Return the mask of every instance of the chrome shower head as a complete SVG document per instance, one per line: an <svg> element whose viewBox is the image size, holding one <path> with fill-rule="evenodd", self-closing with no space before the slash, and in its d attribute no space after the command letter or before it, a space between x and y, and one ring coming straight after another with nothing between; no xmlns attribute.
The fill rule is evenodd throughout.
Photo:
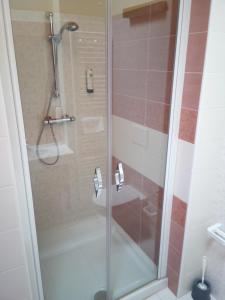
<svg viewBox="0 0 225 300"><path fill-rule="evenodd" d="M75 31L79 29L79 25L77 23L73 22L69 22L65 24L64 24L60 30L60 35L62 35L65 29L66 30L71 31L71 32Z"/></svg>
<svg viewBox="0 0 225 300"><path fill-rule="evenodd" d="M66 30L72 32L73 32L79 29L79 25L77 23L73 22L69 22L65 24L61 27L61 28L58 34L52 36L52 40L57 44L59 44L61 42L63 33Z"/></svg>

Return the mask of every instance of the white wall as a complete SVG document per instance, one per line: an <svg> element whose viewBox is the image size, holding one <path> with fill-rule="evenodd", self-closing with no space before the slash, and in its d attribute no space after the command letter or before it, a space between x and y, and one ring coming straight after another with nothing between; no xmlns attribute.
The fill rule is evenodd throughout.
<svg viewBox="0 0 225 300"><path fill-rule="evenodd" d="M29 287L29 282L26 264L25 256L24 241L22 237L22 232L19 218L18 207L18 201L14 175L16 170L14 168L12 158L11 147L7 125L5 108L3 99L2 86L0 77L0 110L1 114L0 123L0 246L1 244L0 253L0 299L9 300L26 300L31 299L31 295Z"/></svg>
<svg viewBox="0 0 225 300"><path fill-rule="evenodd" d="M28 231L25 239L24 231L25 229L25 222L20 209L23 205L24 196L19 198L18 189L22 190L22 183L18 181L19 170L16 166L17 161L14 159L15 151L15 143L18 138L18 133L15 129L14 135L9 134L9 127L14 123L14 117L13 109L10 114L6 113L6 102L10 108L13 101L13 92L10 83L10 74L8 62L8 57L4 29L6 19L3 18L3 2L0 1L0 86L0 110L1 114L0 121L0 246L0 300L32 300L37 299L31 296L31 278L27 263L29 243ZM18 160L20 160L20 155Z"/></svg>
<svg viewBox="0 0 225 300"><path fill-rule="evenodd" d="M212 285L213 293L217 300L224 300L225 290L225 250L213 240L207 236L207 227L217 222L221 222L225 224L225 54L225 4L224 0L212 0L211 14L210 18L208 38L203 78L195 149L194 158L194 163L189 201L182 265L179 294L182 295L189 289L193 280L200 275L201 269L201 259L203 255L207 255L209 264L207 276Z"/></svg>

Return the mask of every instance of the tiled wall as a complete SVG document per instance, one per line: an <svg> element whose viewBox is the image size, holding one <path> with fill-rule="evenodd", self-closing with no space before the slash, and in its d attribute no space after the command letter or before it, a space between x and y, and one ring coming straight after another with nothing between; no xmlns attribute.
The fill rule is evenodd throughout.
<svg viewBox="0 0 225 300"><path fill-rule="evenodd" d="M105 175L107 138L106 134L106 99L105 76L105 22L103 18L60 14L61 20L57 27L61 26L64 22L73 21L79 23L79 30L72 33L64 32L62 42L59 47L59 65L60 99L53 99L50 114L55 117L55 107L62 106L64 112L76 117L76 121L67 125L57 125L53 127L59 144L66 146L70 152L61 156L57 164L50 167L42 164L35 156L37 139L49 99L52 86L52 67L51 48L48 40L49 30L49 23L46 18L46 12L11 10L13 30L21 97L27 144L33 147L34 159L30 160L30 167L36 222L38 230L51 228L57 225L63 224L93 215L99 212L97 206L92 202L93 194L93 184L92 179L95 167L100 167ZM88 67L94 70L94 94L87 94L85 86L85 71ZM41 143L51 145L53 140L49 126L44 131ZM46 159L50 162L55 158ZM53 154L55 154L55 148L53 147ZM29 147L28 154L31 158Z"/></svg>
<svg viewBox="0 0 225 300"><path fill-rule="evenodd" d="M168 267L169 288L176 294L178 293L178 289L180 273L185 227L185 223L190 193L190 189L192 177L193 161L193 156L195 148L195 139L201 89L207 37L208 25L210 9L210 0L192 0L191 9L191 14L188 45L186 63L181 115L180 126L175 182L174 191L173 208L172 213L170 237Z"/></svg>
<svg viewBox="0 0 225 300"><path fill-rule="evenodd" d="M195 140L195 136L198 112L200 92L201 88L202 76L205 53L207 34L210 4L210 0L203 1L199 1L193 0L192 3L191 14L191 18L189 32L188 50L186 63L185 78L183 96L182 108L181 117L180 132L179 137L181 139L194 144Z"/></svg>
<svg viewBox="0 0 225 300"><path fill-rule="evenodd" d="M121 16L115 16L113 20L113 114L164 133L168 133L168 124L173 68L175 45L176 26L177 14L177 1L168 1L169 10L159 15L151 13L151 9L147 8L138 15L130 18L124 18Z"/></svg>
<svg viewBox="0 0 225 300"><path fill-rule="evenodd" d="M225 223L224 179L225 173L224 153L225 137L225 90L224 86L225 78L225 59L224 55L225 43L225 2L222 0L211 0L211 9L206 52L200 101L198 123L196 134L194 160L192 178L185 233L184 250L182 262L182 269L180 281L180 295L184 294L190 287L192 280L201 275L201 260L203 255L208 255L208 265L207 278L210 282L212 286L212 292L217 300L223 300L225 295L224 276L225 265L224 262L224 248L207 236L207 227L218 222Z"/></svg>
<svg viewBox="0 0 225 300"><path fill-rule="evenodd" d="M139 197L121 205L113 206L113 217L150 258L157 266L159 253L164 185L165 177L167 148L171 95L176 38L178 7L178 1L169 0L167 9L163 11L155 11L152 6L143 8L127 17L120 14L113 17L113 145L114 164L113 171L116 167L116 160L124 163L126 185L130 185L142 194Z"/></svg>
<svg viewBox="0 0 225 300"><path fill-rule="evenodd" d="M191 234L186 236L187 243L185 243L179 290L180 294L190 288L190 283L195 275L199 275L201 255L207 253L210 259L208 277L214 285L214 293L219 300L223 300L224 292L224 286L222 282L224 266L220 263L224 257L222 249L213 242L208 243L208 239L200 243L199 236L205 234L206 224L210 221L224 220L223 169L224 129L224 73L225 67L223 51L225 45L217 46L223 40L224 34L222 30L224 17L222 13L225 9L223 0L192 0L192 7L190 31L181 120L176 177L171 227L168 271L170 288L177 293L186 217L188 226L193 222L194 226L185 228ZM127 61L130 56L123 56L124 70L117 71L116 82L119 92L120 106L125 108L120 110L118 105L114 104L114 114L118 118L124 119L154 130L163 135L167 130L164 124L164 118L154 118L154 114L150 124L145 118L148 112L147 107L155 107L156 111L163 112L168 105L166 99L167 92L159 95L157 75L162 76L163 80L161 85L171 87L167 80L171 70L162 70L158 72L146 70L142 57L134 67L136 78L144 78L144 85L130 75L127 69L128 63L133 64L133 60ZM5 213L0 218L0 239L4 241L0 259L0 288L6 298L15 300L15 293L17 299L29 299L29 294L23 248L21 244L20 228L17 209L15 190L15 184L12 172L10 171L0 178L0 199L1 211ZM114 216L127 231L133 234L132 238L139 243L145 251L145 241L147 241L147 250L151 249L149 255L156 263L157 259L154 252L156 248L154 244L149 243L149 237L154 236L155 232L148 232L149 227L146 227L146 238L142 230L145 217L137 218L137 214L143 214L144 210L140 211L147 204L151 204L160 211L163 188L156 180L152 180L136 170L136 166L126 163L125 168L126 174L131 174L128 178L128 182L132 185L140 184L144 195L150 198L151 202L139 201L137 210L137 202L135 198L126 208L133 217L131 223L122 224L116 207L114 210ZM135 40L138 35L146 34L146 28L140 18L138 17L130 32L129 20L116 20L118 24L118 47L123 46L121 40L131 36L130 43L135 47ZM3 113L0 122L0 160L5 170L12 170L12 162L7 127ZM208 60L202 83L202 75L210 1L218 6L213 6L214 26L210 35L210 44L207 55L214 60ZM195 141L197 146L195 155L202 168L200 172L196 171L192 179L195 185L190 189L193 155ZM140 77L144 75L150 75L154 73L152 92L155 101L148 97L148 76ZM16 258L13 251L11 258L8 245L14 245L10 249L16 248L21 250ZM136 87L131 89L121 83L124 77L128 78L131 86ZM13 277L18 284L13 290L8 288ZM154 30L166 30L167 26L162 26L156 22ZM145 147L146 138L137 141L135 136L135 143ZM138 222L139 232L133 230L133 219ZM199 110L199 97L202 85L201 109ZM199 115L199 127L196 135L196 126L198 113ZM185 253L194 259L191 261L185 260ZM217 200L212 202L213 206L207 206L215 195ZM126 29L125 34L121 29L121 21ZM3 101L0 101L0 109L4 112ZM200 252L192 248L198 244ZM212 211L214 212L213 218L208 219ZM148 225L152 223L152 218L147 220ZM131 50L124 45L126 53ZM202 226L197 227L200 218ZM205 202L194 201L202 198ZM193 235L199 227L198 235ZM190 268L190 272L185 268L185 264ZM192 267L196 265L196 269L192 272ZM203 180L203 173L208 174ZM208 167L204 168L207 161ZM145 46L141 46L143 52ZM218 145L214 142L219 140ZM215 161L216 156L220 159ZM162 45L161 49L166 49ZM119 155L114 155L119 159ZM211 187L216 186L216 190Z"/></svg>
<svg viewBox="0 0 225 300"><path fill-rule="evenodd" d="M12 300L19 299L17 300L31 299L28 276L25 257L24 244L19 217L17 192L15 183L14 172L9 136L6 119L6 115L2 91L1 80L0 81L0 109L1 113L0 124L0 164L1 168L0 177L0 243L1 247L0 252L0 298L3 299Z"/></svg>
<svg viewBox="0 0 225 300"><path fill-rule="evenodd" d="M173 200L172 211L171 221L170 234L169 246L168 259L168 287L172 290L174 294L177 294L180 272L181 259L183 246L184 234L185 225L186 217L187 204L183 201L175 196L174 196Z"/></svg>
<svg viewBox="0 0 225 300"><path fill-rule="evenodd" d="M160 241L162 210L163 192L163 188L136 171L127 165L123 164L126 177L126 185L131 186L139 192L143 196L135 196L128 201L122 204L113 206L112 209L112 215L114 219L125 231L132 239L136 243L140 246L140 247L151 259L158 266ZM119 159L113 158L113 168L115 169Z"/></svg>

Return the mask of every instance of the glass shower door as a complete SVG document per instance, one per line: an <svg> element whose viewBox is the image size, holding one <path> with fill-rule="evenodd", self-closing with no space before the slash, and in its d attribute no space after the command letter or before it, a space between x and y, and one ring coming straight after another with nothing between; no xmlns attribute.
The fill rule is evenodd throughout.
<svg viewBox="0 0 225 300"><path fill-rule="evenodd" d="M178 12L179 1L175 0L159 1L137 1L113 0L112 5L113 77L112 100L112 126L113 130L112 151L113 179L111 209L112 207L112 221L111 280L113 299L117 299L157 279L159 262L162 215L169 127L172 86L176 40Z"/></svg>
<svg viewBox="0 0 225 300"><path fill-rule="evenodd" d="M10 4L13 33L30 171L44 296L44 300L96 300L105 299L108 287L110 287L112 299L117 299L157 279L158 272L163 202L171 96L179 0L152 1L148 0L112 0L113 78L112 103L107 98L106 9L106 0L99 1L89 0L69 1L65 0L33 1L9 0ZM110 204L107 198L107 177L112 176ZM108 122L112 117L112 133L108 133ZM112 175L108 171L108 161L112 162ZM108 116L108 107L112 104L112 116ZM107 144L112 138L112 149L108 149ZM107 154L112 151L112 158ZM109 286L106 278L110 278Z"/></svg>
<svg viewBox="0 0 225 300"><path fill-rule="evenodd" d="M107 40L105 11L106 1L95 1L91 0L81 1L54 0L46 1L35 0L31 1L10 0L11 17L25 131L31 179L33 198L44 298L46 300L98 300L100 296L105 295L106 285L106 183L107 165L107 107L106 84L106 40Z"/></svg>

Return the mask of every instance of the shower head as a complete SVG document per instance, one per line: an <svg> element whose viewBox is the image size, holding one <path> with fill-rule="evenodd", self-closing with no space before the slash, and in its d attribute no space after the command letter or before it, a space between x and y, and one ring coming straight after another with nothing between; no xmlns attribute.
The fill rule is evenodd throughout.
<svg viewBox="0 0 225 300"><path fill-rule="evenodd" d="M69 22L65 24L61 27L61 28L58 34L52 36L53 41L57 44L59 44L61 42L63 33L66 30L72 32L73 32L79 29L79 25L77 23L73 22Z"/></svg>
<svg viewBox="0 0 225 300"><path fill-rule="evenodd" d="M60 35L62 35L65 29L66 30L71 31L75 31L79 29L79 25L77 23L73 22L67 22L69 23L64 24L60 30Z"/></svg>
<svg viewBox="0 0 225 300"><path fill-rule="evenodd" d="M73 32L79 29L79 25L77 23L73 22L69 22L67 23L62 26L58 35L58 42L61 42L63 33L66 30L72 32Z"/></svg>
<svg viewBox="0 0 225 300"><path fill-rule="evenodd" d="M79 25L75 22L68 22L63 25L60 30L58 34L54 34L53 17L53 12L47 12L46 14L47 18L49 18L50 23L51 35L49 37L50 40L56 44L58 44L60 43L62 39L62 35L65 30L71 31L71 32L75 31L79 29Z"/></svg>

